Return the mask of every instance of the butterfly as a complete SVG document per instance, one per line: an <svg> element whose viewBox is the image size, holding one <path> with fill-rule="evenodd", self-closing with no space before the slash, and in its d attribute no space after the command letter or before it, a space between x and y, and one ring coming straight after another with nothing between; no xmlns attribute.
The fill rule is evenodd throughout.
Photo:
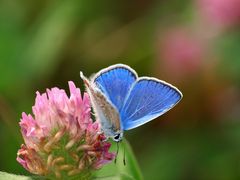
<svg viewBox="0 0 240 180"><path fill-rule="evenodd" d="M101 129L107 138L111 138L117 142L121 141L123 136L123 131L132 129L142 125L162 115L176 105L183 97L182 93L174 86L164 81L150 77L138 77L137 73L133 69L126 65L122 64L116 64L103 69L93 76L90 80L84 76L82 72L80 72L80 76L83 80L90 98L94 112L101 126Z"/></svg>

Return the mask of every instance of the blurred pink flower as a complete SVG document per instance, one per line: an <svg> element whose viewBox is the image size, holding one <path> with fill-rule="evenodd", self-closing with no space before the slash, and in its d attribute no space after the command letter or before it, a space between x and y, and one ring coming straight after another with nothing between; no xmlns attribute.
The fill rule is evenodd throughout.
<svg viewBox="0 0 240 180"><path fill-rule="evenodd" d="M205 18L211 23L218 26L227 27L233 25L239 24L240 22L240 1L238 0L197 0L197 3L199 7L201 15Z"/></svg>
<svg viewBox="0 0 240 180"><path fill-rule="evenodd" d="M203 48L202 44L197 37L194 36L185 29L177 28L179 29L169 30L161 40L160 44L160 48L158 46L158 51L160 50L160 58L162 62L161 66L171 75L175 77L179 78L183 76L187 76L196 72L201 68L203 62L202 60L203 52Z"/></svg>
<svg viewBox="0 0 240 180"><path fill-rule="evenodd" d="M115 158L115 154L108 152L111 145L110 143L104 142L105 137L103 134L99 134L100 128L98 122L93 122L89 115L91 110L89 96L85 93L82 99L80 89L75 87L74 82L69 82L70 94L70 99L67 95L64 90L56 88L47 89L47 93L40 94L38 91L37 94L35 104L32 109L34 116L23 113L22 118L20 123L22 135L25 143L17 153L17 161L26 169L32 173L49 177L54 177L58 178L72 176L81 177L81 174L85 173L90 174L91 170L97 169L101 168L104 164L111 162Z"/></svg>

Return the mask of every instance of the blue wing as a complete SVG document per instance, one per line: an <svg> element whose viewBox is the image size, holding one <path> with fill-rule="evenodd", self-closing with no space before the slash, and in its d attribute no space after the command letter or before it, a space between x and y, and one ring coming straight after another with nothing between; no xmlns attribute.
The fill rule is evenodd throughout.
<svg viewBox="0 0 240 180"><path fill-rule="evenodd" d="M94 77L93 81L102 92L109 98L111 102L115 105L119 112L121 110L126 97L133 84L136 80L137 79L137 75L133 69L132 69L128 66L121 64L116 64L118 65L114 65L102 70Z"/></svg>
<svg viewBox="0 0 240 180"><path fill-rule="evenodd" d="M136 82L128 96L121 112L120 112L122 124L124 130L128 130L137 127L150 121L165 113L178 103L182 97L181 93L178 89L167 83L153 78L140 78Z"/></svg>

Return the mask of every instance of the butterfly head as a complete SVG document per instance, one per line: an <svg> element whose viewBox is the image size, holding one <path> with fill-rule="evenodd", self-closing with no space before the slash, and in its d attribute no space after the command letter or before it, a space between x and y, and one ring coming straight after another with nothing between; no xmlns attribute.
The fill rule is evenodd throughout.
<svg viewBox="0 0 240 180"><path fill-rule="evenodd" d="M114 140L112 141L119 142L121 141L123 136L123 132L117 132L112 136L110 137Z"/></svg>

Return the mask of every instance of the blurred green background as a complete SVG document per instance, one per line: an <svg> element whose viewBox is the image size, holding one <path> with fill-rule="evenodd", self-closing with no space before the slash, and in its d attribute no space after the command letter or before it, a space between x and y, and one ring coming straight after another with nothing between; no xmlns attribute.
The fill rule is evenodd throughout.
<svg viewBox="0 0 240 180"><path fill-rule="evenodd" d="M184 93L184 98L174 109L157 119L143 126L125 133L125 137L129 140L138 160L145 179L159 179L168 180L182 179L223 180L240 179L240 25L240 2L236 0L171 0L167 1L159 0L148 0L116 1L106 0L98 1L76 0L45 0L39 1L21 0L0 0L0 146L0 170L20 174L28 174L16 161L16 152L23 141L20 134L20 129L18 125L22 110L30 114L36 91L44 92L46 88L50 88L56 86L68 90L67 81L72 79L83 91L83 84L79 77L79 70L83 71L88 76L110 65L117 63L124 63L129 65L137 71L140 76L153 76L176 85Z"/></svg>

